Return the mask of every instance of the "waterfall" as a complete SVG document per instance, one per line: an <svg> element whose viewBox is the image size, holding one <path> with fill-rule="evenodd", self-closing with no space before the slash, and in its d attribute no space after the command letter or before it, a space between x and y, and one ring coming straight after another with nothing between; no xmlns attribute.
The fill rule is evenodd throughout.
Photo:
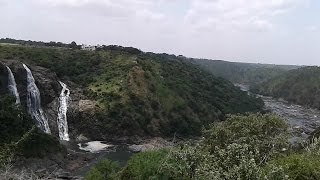
<svg viewBox="0 0 320 180"><path fill-rule="evenodd" d="M67 85L62 82L59 81L60 85L62 86L62 90L60 94L59 101L58 117L57 122L58 127L59 131L59 136L61 140L69 141L68 127L67 118L68 103L70 95L70 91L67 87Z"/></svg>
<svg viewBox="0 0 320 180"><path fill-rule="evenodd" d="M16 99L16 104L20 104L20 100L19 93L17 89L17 87L14 76L11 70L8 66L6 66L8 73L8 89L11 95L12 93L13 97L14 95Z"/></svg>
<svg viewBox="0 0 320 180"><path fill-rule="evenodd" d="M38 127L43 131L49 134L51 134L51 133L48 122L41 107L41 101L40 92L35 83L35 81L31 71L24 63L23 66L27 72L27 102L28 112L36 122Z"/></svg>

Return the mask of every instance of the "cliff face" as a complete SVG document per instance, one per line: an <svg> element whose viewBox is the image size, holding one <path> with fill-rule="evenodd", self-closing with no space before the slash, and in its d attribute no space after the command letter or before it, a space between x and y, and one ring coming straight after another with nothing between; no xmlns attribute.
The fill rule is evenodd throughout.
<svg viewBox="0 0 320 180"><path fill-rule="evenodd" d="M27 65L31 70L41 95L41 104L48 120L51 131L53 136L59 137L57 123L59 103L59 98L62 88L59 83L59 79L56 74L48 69L39 66ZM23 108L27 108L27 75L26 71L22 65L22 62L15 60L0 60L0 95L8 94L9 93L7 88L8 84L8 73L6 67L9 66L15 77L16 82L21 101L21 105ZM82 104L82 107L79 107L80 102L87 99L82 93L82 90L75 84L71 82L67 81L66 84L70 87L71 91L71 100L69 103L68 116L74 117L69 114L73 113L78 115L83 108L82 113L88 111L88 110L92 111L92 108L85 108L86 104ZM76 136L76 132L73 125L69 123L69 132L71 137ZM80 118L79 116L76 117Z"/></svg>

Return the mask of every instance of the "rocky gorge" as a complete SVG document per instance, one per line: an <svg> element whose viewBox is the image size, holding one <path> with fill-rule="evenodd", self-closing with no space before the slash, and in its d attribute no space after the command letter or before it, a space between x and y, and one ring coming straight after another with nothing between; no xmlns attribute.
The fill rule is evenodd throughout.
<svg viewBox="0 0 320 180"><path fill-rule="evenodd" d="M174 142L170 139L134 136L130 137L124 136L115 136L113 137L101 135L99 136L103 142L98 141L94 141L97 136L97 131L93 130L94 134L83 134L82 130L77 128L77 122L84 119L92 121L96 121L95 116L97 109L97 102L85 96L80 86L71 81L66 80L62 83L55 73L43 67L31 65L25 65L21 62L16 60L0 60L0 95L10 94L8 87L9 77L10 72L14 76L17 91L19 95L19 105L24 109L28 109L28 85L27 72L25 67L29 67L40 93L41 105L43 109L43 114L48 121L51 135L57 139L60 139L60 143L64 145L67 151L49 156L41 159L35 158L25 158L21 157L13 162L17 171L24 169L31 172L40 177L49 177L55 179L81 179L85 172L100 159L106 157L117 160L122 159L125 164L131 153L151 150L155 150L173 146L177 142ZM70 140L61 136L59 129L59 110L61 103L61 94L66 93L71 96L68 101L67 118L68 122L67 129L70 136ZM105 143L112 143L112 145L108 145ZM68 92L65 90L68 85Z"/></svg>

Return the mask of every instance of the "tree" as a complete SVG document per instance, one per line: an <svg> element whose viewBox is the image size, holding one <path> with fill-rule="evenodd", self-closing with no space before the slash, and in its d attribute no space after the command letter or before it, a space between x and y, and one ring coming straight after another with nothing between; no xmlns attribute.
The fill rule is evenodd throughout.
<svg viewBox="0 0 320 180"><path fill-rule="evenodd" d="M77 49L78 47L78 46L75 41L72 41L69 46L69 47L73 49Z"/></svg>

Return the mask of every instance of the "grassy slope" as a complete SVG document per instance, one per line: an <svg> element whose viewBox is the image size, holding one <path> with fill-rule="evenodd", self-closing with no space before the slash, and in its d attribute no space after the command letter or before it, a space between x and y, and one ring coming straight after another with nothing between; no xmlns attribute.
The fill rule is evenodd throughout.
<svg viewBox="0 0 320 180"><path fill-rule="evenodd" d="M274 78L253 88L254 91L262 94L276 97L283 98L291 102L304 105L308 105L316 108L320 108L320 67L306 67L292 70L284 74Z"/></svg>
<svg viewBox="0 0 320 180"><path fill-rule="evenodd" d="M102 50L94 52L67 49L41 48L22 46L0 46L0 59L18 59L26 63L42 66L50 69L63 79L69 79L83 86L87 95L98 102L100 109L94 122L82 121L77 125L86 128L92 126L96 127L105 134L130 135L134 134L143 135L170 135L176 132L184 135L199 134L202 126L217 120L223 120L226 113L241 113L249 111L259 111L263 103L255 98L250 97L233 86L230 82L217 78L180 58L164 54L143 53L133 48L111 47L106 47Z"/></svg>

